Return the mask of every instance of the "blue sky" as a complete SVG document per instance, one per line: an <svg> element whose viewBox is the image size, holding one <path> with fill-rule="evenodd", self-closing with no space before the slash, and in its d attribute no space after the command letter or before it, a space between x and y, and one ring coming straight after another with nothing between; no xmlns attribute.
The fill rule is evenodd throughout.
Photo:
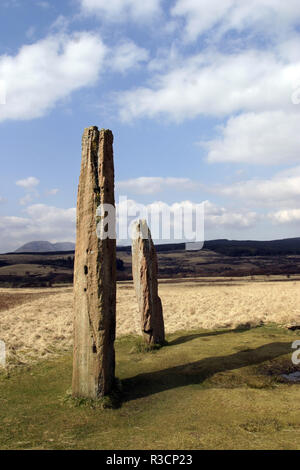
<svg viewBox="0 0 300 470"><path fill-rule="evenodd" d="M300 236L300 135L299 131L300 89L300 59L299 40L300 6L299 1L251 0L244 2L233 0L146 0L51 0L0 0L0 99L5 85L6 103L0 105L0 252L12 250L30 240L72 241L75 237L75 205L80 166L81 136L84 128L93 125L111 129L115 137L115 159L117 195L126 195L133 203L148 204L159 201L168 204L206 201L205 238L266 239Z"/></svg>

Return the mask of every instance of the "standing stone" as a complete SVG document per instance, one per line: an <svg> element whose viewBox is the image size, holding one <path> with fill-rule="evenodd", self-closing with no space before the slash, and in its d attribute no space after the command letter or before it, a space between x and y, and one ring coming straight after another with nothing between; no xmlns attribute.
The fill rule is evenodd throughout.
<svg viewBox="0 0 300 470"><path fill-rule="evenodd" d="M82 141L82 158L77 205L77 233L74 275L74 345L73 368L73 382L72 386L73 396L96 399L110 393L114 384L115 374L115 355L114 346L116 322L116 239L110 239L100 240L97 236L96 230L99 218L96 214L97 207L101 204L109 204L115 207L114 190L113 135L110 130L103 130L99 131L97 127L91 127L84 130Z"/></svg>
<svg viewBox="0 0 300 470"><path fill-rule="evenodd" d="M157 255L146 220L139 220L135 225L135 231L132 244L132 267L134 284L140 312L141 316L141 327L146 344L158 344L163 345L165 341L164 323L161 299L158 295L158 282L157 278L158 270Z"/></svg>

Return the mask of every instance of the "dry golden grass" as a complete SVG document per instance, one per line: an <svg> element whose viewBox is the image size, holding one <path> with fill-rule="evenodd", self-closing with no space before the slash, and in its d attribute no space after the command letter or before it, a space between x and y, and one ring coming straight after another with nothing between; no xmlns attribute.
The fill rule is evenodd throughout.
<svg viewBox="0 0 300 470"><path fill-rule="evenodd" d="M235 279L231 280L212 278L210 279L180 280L161 281L159 290L163 303L166 333L173 333L180 330L234 328L247 324L254 326L262 323L291 324L300 324L300 281L285 282L274 278L266 282L258 282L247 279ZM0 309L0 339L6 343L11 359L16 362L29 362L50 356L70 349L72 345L73 314L72 309L73 296L72 287L46 289L0 289L0 305L7 305L7 309ZM131 282L118 283L117 308L117 337L130 334L140 334L139 316L133 287ZM10 296L14 296L14 302L4 304Z"/></svg>

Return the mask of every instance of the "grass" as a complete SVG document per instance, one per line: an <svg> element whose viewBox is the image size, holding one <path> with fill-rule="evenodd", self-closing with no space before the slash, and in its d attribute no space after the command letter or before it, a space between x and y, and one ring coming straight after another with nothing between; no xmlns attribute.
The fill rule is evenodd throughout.
<svg viewBox="0 0 300 470"><path fill-rule="evenodd" d="M132 348L131 353L148 353L156 351L160 349L164 346L167 346L168 343L165 341L164 345L158 344L148 344L144 341L142 337L137 337L137 338Z"/></svg>
<svg viewBox="0 0 300 470"><path fill-rule="evenodd" d="M45 361L31 367L13 370L9 377L0 374L0 449L222 449L300 449L300 385L283 383L280 379L280 373L291 369L292 342L298 338L299 332L293 332L270 325L252 329L179 332L168 337L168 346L146 353L137 349L137 338L133 336L121 338L116 342L117 362L116 374L122 382L123 403L119 409L106 409L89 406L77 406L65 397L70 386L72 370L72 357L70 353L53 360Z"/></svg>
<svg viewBox="0 0 300 470"><path fill-rule="evenodd" d="M34 293L18 293L17 295L14 293L10 293L6 292L8 293L1 293L0 310L0 312L5 311L16 306L27 303L34 300L45 297L50 297L48 296L53 295L52 292Z"/></svg>

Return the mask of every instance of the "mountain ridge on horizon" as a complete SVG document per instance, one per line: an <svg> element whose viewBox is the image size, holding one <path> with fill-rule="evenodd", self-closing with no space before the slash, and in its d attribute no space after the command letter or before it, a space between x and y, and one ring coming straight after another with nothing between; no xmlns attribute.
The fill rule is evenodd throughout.
<svg viewBox="0 0 300 470"><path fill-rule="evenodd" d="M64 242L52 243L48 241L33 241L25 244L18 248L14 253L35 253L33 252L40 253L66 251L71 251L75 250L75 243L71 242Z"/></svg>
<svg viewBox="0 0 300 470"><path fill-rule="evenodd" d="M300 237L294 237L292 238L287 238L267 241L247 240L240 240L218 239L206 241L205 240L203 248L206 249L234 256L272 254L300 254ZM69 251L75 251L75 243L71 242L65 242L53 243L46 241L32 241L23 245L12 253L45 253ZM176 243L155 244L157 251L170 251L185 250L185 243ZM127 251L130 249L130 245L126 246L117 246L117 251Z"/></svg>

